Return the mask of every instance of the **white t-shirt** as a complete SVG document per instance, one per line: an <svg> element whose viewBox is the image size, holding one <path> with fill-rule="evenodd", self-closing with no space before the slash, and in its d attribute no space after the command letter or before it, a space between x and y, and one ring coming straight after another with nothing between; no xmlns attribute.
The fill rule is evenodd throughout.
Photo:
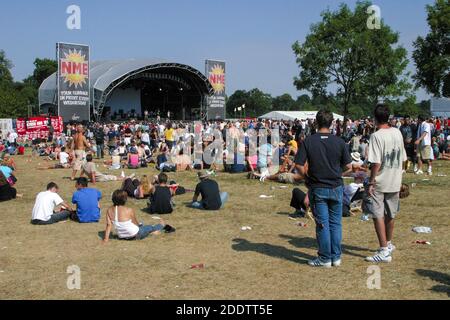
<svg viewBox="0 0 450 320"><path fill-rule="evenodd" d="M377 191L385 193L395 193L400 191L403 173L402 175L403 162L407 160L406 152L404 148L403 137L400 131L396 128L391 128L387 129L381 129L371 135L368 151L368 162L375 164L381 164L380 170L376 179L376 183L375 187Z"/></svg>
<svg viewBox="0 0 450 320"><path fill-rule="evenodd" d="M362 184L358 184L353 182L353 183L350 184L344 187L343 202L345 205L349 205L351 204L351 200L358 190L363 186Z"/></svg>
<svg viewBox="0 0 450 320"><path fill-rule="evenodd" d="M63 165L68 164L69 154L68 154L65 152L60 152L59 154L60 164Z"/></svg>
<svg viewBox="0 0 450 320"><path fill-rule="evenodd" d="M15 142L18 137L17 133L15 132L11 132L8 137L8 142L12 144L13 143Z"/></svg>
<svg viewBox="0 0 450 320"><path fill-rule="evenodd" d="M423 133L426 132L427 134L421 143L423 147L424 146L431 146L431 128L430 124L425 121L423 121L418 131L418 135L417 138L420 138Z"/></svg>
<svg viewBox="0 0 450 320"><path fill-rule="evenodd" d="M146 132L145 131L142 135L141 140L143 142L150 143L150 138L148 133Z"/></svg>
<svg viewBox="0 0 450 320"><path fill-rule="evenodd" d="M47 221L50 219L54 212L55 207L63 203L63 200L57 193L49 191L43 191L45 192L40 192L37 196L35 204L33 208L32 215L32 220L36 220Z"/></svg>

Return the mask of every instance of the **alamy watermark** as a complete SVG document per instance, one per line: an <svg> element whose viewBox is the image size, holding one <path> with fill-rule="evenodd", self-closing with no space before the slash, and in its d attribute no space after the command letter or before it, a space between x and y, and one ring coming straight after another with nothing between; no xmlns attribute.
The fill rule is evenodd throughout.
<svg viewBox="0 0 450 320"><path fill-rule="evenodd" d="M379 266L375 265L372 265L367 268L367 274L369 274L369 276L366 283L368 289L372 290L377 289L375 290L380 290L381 288L381 270Z"/></svg>
<svg viewBox="0 0 450 320"><path fill-rule="evenodd" d="M375 5L372 5L368 7L366 12L369 16L367 20L367 28L371 30L377 30L381 29L381 10L379 6Z"/></svg>
<svg viewBox="0 0 450 320"><path fill-rule="evenodd" d="M81 271L79 266L75 265L71 265L67 267L67 274L70 274L67 279L66 285L69 290L80 290L81 288Z"/></svg>
<svg viewBox="0 0 450 320"><path fill-rule="evenodd" d="M69 16L66 21L66 25L69 30L80 30L81 28L81 10L79 6L77 5L71 5L67 7L66 12Z"/></svg>

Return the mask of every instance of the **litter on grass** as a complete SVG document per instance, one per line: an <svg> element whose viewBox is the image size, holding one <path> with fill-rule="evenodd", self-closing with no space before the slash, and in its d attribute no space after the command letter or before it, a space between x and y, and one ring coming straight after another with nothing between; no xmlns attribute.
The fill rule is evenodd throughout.
<svg viewBox="0 0 450 320"><path fill-rule="evenodd" d="M423 240L417 240L412 243L418 244L431 245L431 242Z"/></svg>
<svg viewBox="0 0 450 320"><path fill-rule="evenodd" d="M272 197L274 196L261 195L260 194L259 198L264 199L274 198Z"/></svg>
<svg viewBox="0 0 450 320"><path fill-rule="evenodd" d="M418 233L432 233L432 229L429 227L420 226L418 227L414 227L412 230L413 232Z"/></svg>

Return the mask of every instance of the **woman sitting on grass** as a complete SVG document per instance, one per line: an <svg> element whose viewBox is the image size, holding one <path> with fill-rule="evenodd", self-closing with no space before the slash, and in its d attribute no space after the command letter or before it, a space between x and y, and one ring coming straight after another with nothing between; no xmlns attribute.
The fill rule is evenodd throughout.
<svg viewBox="0 0 450 320"><path fill-rule="evenodd" d="M141 180L128 178L124 180L121 191L122 190L126 191L128 196L133 198L140 199L148 198L155 188L151 182L149 177L145 174L141 179Z"/></svg>
<svg viewBox="0 0 450 320"><path fill-rule="evenodd" d="M22 194L18 194L16 189L12 187L5 176L1 170L0 171L0 202L7 201L18 198L22 198L23 196Z"/></svg>
<svg viewBox="0 0 450 320"><path fill-rule="evenodd" d="M125 191L115 190L112 196L113 207L108 208L106 215L106 228L103 243L107 243L109 240L110 234L112 230L112 226L114 225L119 239L124 240L143 240L151 234L160 234L162 230L167 233L173 232L176 230L169 225L166 225L162 219L161 224L144 226L144 225L138 223L134 210L125 206L127 199L127 194Z"/></svg>

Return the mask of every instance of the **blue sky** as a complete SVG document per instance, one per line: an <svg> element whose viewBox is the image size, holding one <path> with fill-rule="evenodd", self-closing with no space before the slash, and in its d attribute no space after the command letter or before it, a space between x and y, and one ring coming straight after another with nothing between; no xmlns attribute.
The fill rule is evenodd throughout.
<svg viewBox="0 0 450 320"><path fill-rule="evenodd" d="M227 95L231 94L237 89L249 89L257 87L273 95L289 93L295 98L300 94L293 85L293 78L299 72L291 46L296 40L303 41L308 33L310 25L320 20L320 13L327 8L336 9L342 1L354 6L355 1L330 0L172 0L131 0L125 1L85 0L46 0L32 1L2 1L0 8L0 48L6 51L7 57L14 63L13 74L16 80L22 80L33 71L33 62L36 57L55 58L55 45L57 41L90 44L92 60L103 59L157 57L191 65L204 72L204 59L213 58L227 61ZM420 35L428 33L425 6L434 0L377 0L372 2L381 8L382 19L396 31L400 32L400 43L411 53L413 41ZM81 30L67 30L66 25L66 9L71 3L81 7ZM421 89L418 93L419 100L429 98ZM415 71L412 62L408 70Z"/></svg>

